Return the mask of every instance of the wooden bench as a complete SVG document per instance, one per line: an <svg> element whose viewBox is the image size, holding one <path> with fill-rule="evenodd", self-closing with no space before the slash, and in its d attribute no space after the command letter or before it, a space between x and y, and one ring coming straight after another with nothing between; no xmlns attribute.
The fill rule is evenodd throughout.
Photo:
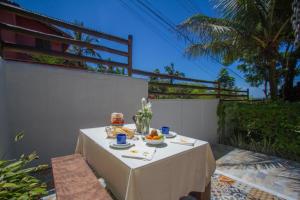
<svg viewBox="0 0 300 200"><path fill-rule="evenodd" d="M54 179L54 183L56 191L56 196L57 200L112 200L111 196L108 193L100 184L96 177L83 158L79 153L72 155L54 158L51 159L52 165L52 170Z"/></svg>

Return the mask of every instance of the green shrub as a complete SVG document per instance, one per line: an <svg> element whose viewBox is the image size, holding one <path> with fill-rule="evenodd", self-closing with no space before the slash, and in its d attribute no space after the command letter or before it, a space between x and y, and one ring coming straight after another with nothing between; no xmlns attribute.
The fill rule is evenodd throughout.
<svg viewBox="0 0 300 200"><path fill-rule="evenodd" d="M38 199L42 196L47 194L46 188L46 184L42 183L32 175L35 173L48 167L47 165L40 165L36 167L32 167L26 168L29 163L38 158L37 154L34 152L27 156L23 155L17 160L0 160L0 199L22 200L33 199ZM19 134L15 137L15 141L21 140L24 134Z"/></svg>
<svg viewBox="0 0 300 200"><path fill-rule="evenodd" d="M33 55L31 56L33 60L34 61L46 64L62 64L66 61L64 59L51 56L45 55Z"/></svg>
<svg viewBox="0 0 300 200"><path fill-rule="evenodd" d="M248 102L221 102L218 107L219 125L219 131L220 143L231 145L246 149L279 156L289 159L300 161L300 103L276 102L262 102L258 103Z"/></svg>

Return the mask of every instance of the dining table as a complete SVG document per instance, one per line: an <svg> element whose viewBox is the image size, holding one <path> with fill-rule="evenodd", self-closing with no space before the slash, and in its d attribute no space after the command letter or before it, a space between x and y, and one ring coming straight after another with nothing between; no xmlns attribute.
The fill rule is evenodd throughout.
<svg viewBox="0 0 300 200"><path fill-rule="evenodd" d="M75 152L82 155L98 177L102 177L105 181L109 189L116 198L122 200L175 200L187 195L190 191L204 192L211 179L216 167L216 163L209 143L201 140L195 139L192 145L179 144L174 142L176 138L183 137L183 133L177 133L175 138L165 138L164 143L159 145L148 145L142 135L137 135L132 139L126 139L134 146L128 148L142 149L146 148L153 149L153 154L150 159L139 159L123 156L128 149L121 149L111 148L111 144L117 139L107 137L106 127L99 127L95 128L80 129ZM127 127L135 129L135 124L128 124Z"/></svg>

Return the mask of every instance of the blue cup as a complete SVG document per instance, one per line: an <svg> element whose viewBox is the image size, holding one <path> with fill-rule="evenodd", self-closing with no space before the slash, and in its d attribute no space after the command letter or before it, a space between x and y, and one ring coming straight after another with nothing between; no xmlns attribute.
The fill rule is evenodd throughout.
<svg viewBox="0 0 300 200"><path fill-rule="evenodd" d="M117 140L117 144L126 144L126 134L120 133L119 132L116 136Z"/></svg>
<svg viewBox="0 0 300 200"><path fill-rule="evenodd" d="M164 127L161 127L162 134L169 134L170 128L166 126L162 126Z"/></svg>

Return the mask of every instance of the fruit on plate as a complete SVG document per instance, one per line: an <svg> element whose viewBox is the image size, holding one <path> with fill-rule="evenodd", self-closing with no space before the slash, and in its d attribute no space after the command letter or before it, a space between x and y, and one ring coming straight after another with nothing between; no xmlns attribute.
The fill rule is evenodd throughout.
<svg viewBox="0 0 300 200"><path fill-rule="evenodd" d="M158 136L158 132L157 129L152 129L150 133L150 135L151 137Z"/></svg>
<svg viewBox="0 0 300 200"><path fill-rule="evenodd" d="M146 143L150 145L159 145L163 143L164 143L164 139L165 139L163 134L159 131L155 129L152 129L149 135L148 134L145 138Z"/></svg>
<svg viewBox="0 0 300 200"><path fill-rule="evenodd" d="M164 136L160 133L159 133L157 129L152 129L149 135L146 136L146 139L151 140L158 140L163 139Z"/></svg>

